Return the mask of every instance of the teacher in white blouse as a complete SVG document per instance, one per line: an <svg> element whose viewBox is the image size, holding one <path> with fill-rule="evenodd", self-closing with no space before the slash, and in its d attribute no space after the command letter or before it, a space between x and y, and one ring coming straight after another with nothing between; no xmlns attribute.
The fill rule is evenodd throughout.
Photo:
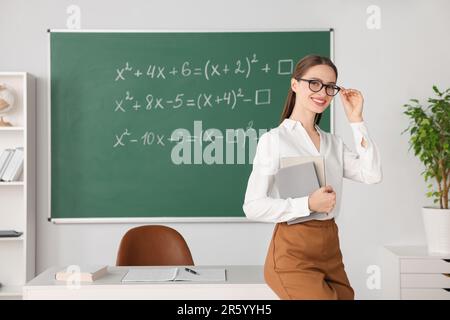
<svg viewBox="0 0 450 320"><path fill-rule="evenodd" d="M339 245L338 228L334 219L338 215L342 194L342 181L344 177L356 181L368 184L379 183L382 179L381 163L378 148L369 135L363 119L363 96L359 91L336 86L338 74L337 69L331 60L325 57L309 55L298 62L292 76L288 95L279 126L262 135L259 140L251 174L248 183L243 208L248 219L276 223L265 263L264 274L266 282L281 299L354 299L354 293L346 274ZM303 156L324 156L327 185L305 197L281 199L274 183L274 175L280 167L280 157ZM339 94L353 133L357 153L352 152L344 143L340 136L322 131L318 126L322 114L329 105L334 96ZM327 213L324 218L315 219L307 217L313 212ZM305 222L288 225L286 222L303 216Z"/></svg>

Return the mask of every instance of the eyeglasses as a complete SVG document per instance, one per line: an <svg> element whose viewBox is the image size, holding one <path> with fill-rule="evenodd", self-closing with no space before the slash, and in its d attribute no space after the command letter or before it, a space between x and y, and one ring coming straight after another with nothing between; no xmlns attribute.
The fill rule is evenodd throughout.
<svg viewBox="0 0 450 320"><path fill-rule="evenodd" d="M336 85L330 84L323 84L320 80L312 79L304 79L300 78L299 80L305 81L309 83L309 89L314 92L318 92L322 90L323 87L325 87L325 91L328 96L334 96L340 91L340 87Z"/></svg>

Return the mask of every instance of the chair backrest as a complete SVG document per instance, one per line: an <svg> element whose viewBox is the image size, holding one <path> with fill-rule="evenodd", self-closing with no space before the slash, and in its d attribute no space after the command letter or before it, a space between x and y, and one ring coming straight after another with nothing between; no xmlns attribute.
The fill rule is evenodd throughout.
<svg viewBox="0 0 450 320"><path fill-rule="evenodd" d="M172 265L194 265L191 253L186 242L180 233L170 227L159 225L149 225L138 227L128 230L122 239L119 247L116 264L118 266L155 266L159 265L163 266Z"/></svg>

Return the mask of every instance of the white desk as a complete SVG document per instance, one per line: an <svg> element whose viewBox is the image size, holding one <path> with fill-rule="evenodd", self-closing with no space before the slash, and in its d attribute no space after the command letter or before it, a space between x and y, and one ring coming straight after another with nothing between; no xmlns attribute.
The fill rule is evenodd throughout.
<svg viewBox="0 0 450 320"><path fill-rule="evenodd" d="M263 300L272 299L278 299L274 292L265 284L262 266L194 266L200 271L204 268L226 268L226 281L216 282L183 282L141 283L126 284L121 282L130 267L109 267L107 275L92 283L83 283L77 288L67 286L65 282L55 281L55 273L64 268L58 267L50 268L26 284L23 288L23 299L151 299L181 300L186 299L239 299L248 300L259 299Z"/></svg>

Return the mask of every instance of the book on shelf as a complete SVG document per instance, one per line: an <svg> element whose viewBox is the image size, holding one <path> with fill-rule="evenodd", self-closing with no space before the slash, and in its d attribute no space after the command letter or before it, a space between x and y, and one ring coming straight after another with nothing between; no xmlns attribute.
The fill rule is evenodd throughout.
<svg viewBox="0 0 450 320"><path fill-rule="evenodd" d="M4 150L0 156L0 181L10 182L14 181L18 181L23 171L24 159L24 149L21 147L13 149L8 149Z"/></svg>
<svg viewBox="0 0 450 320"><path fill-rule="evenodd" d="M20 237L23 233L24 232L19 232L15 230L0 230L0 238L15 238Z"/></svg>
<svg viewBox="0 0 450 320"><path fill-rule="evenodd" d="M11 157L14 151L13 149L4 149L0 155L0 181L3 174L7 167Z"/></svg>

